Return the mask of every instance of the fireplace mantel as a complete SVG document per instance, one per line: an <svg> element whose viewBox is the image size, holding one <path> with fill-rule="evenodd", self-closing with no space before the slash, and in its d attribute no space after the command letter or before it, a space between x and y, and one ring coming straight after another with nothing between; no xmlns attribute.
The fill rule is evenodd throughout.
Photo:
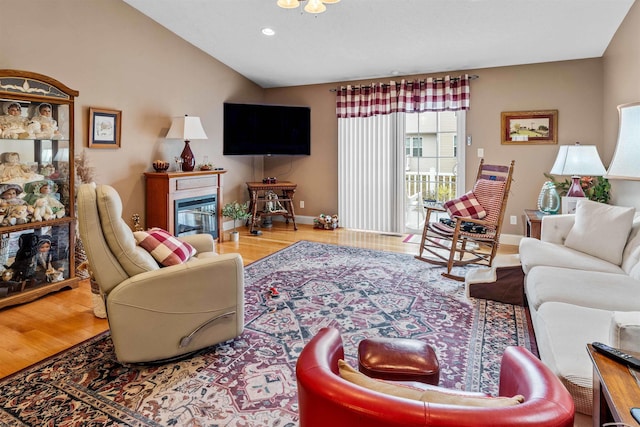
<svg viewBox="0 0 640 427"><path fill-rule="evenodd" d="M227 172L223 170L215 170L211 171L173 172L145 172L146 190L146 228L159 227L178 237L180 231L176 229L176 207L181 200L192 200L202 197L215 196L216 202L215 212L216 218L216 236L219 242L223 241L221 208L222 204L222 175Z"/></svg>

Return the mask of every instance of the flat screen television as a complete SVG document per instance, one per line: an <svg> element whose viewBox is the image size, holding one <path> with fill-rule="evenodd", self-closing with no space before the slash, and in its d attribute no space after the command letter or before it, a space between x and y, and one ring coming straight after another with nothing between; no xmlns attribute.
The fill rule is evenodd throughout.
<svg viewBox="0 0 640 427"><path fill-rule="evenodd" d="M224 103L223 136L223 155L310 155L310 108L298 106L264 105L231 103Z"/></svg>

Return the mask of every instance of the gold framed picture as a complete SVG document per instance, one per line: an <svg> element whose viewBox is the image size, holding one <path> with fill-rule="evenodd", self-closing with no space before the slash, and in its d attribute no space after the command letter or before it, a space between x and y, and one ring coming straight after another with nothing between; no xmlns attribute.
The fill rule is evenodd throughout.
<svg viewBox="0 0 640 427"><path fill-rule="evenodd" d="M120 148L121 144L121 111L105 109L89 108L89 148Z"/></svg>
<svg viewBox="0 0 640 427"><path fill-rule="evenodd" d="M539 111L525 111L501 112L501 144L507 144L533 145L540 144L557 144L558 126L558 110L543 110Z"/></svg>

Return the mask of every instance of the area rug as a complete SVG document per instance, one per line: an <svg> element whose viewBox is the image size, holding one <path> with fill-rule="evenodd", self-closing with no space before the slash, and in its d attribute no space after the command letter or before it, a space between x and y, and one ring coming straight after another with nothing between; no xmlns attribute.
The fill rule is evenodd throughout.
<svg viewBox="0 0 640 427"><path fill-rule="evenodd" d="M220 344L181 361L149 366L119 364L115 359L110 334L105 333L2 380L0 386L0 426L254 426L291 427L298 426L295 363L305 344L323 327L336 327L342 332L347 361L356 366L357 343L365 337L404 337L425 340L435 347L440 362L442 386L491 393L497 393L500 358L506 345L520 345L533 348L525 308L485 300L467 299L462 283L443 279L440 275L443 269L419 261L408 255L302 241L245 267L246 331L236 339ZM281 295L272 299L268 291L274 286Z"/></svg>

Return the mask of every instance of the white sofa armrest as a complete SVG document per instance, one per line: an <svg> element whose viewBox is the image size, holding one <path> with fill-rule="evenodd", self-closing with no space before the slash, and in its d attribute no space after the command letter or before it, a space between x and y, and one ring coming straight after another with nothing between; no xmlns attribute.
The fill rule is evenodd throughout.
<svg viewBox="0 0 640 427"><path fill-rule="evenodd" d="M620 348L626 351L640 352L640 312L636 311L630 312L623 312L618 311L614 312L611 320L610 333L610 343L613 347Z"/></svg>
<svg viewBox="0 0 640 427"><path fill-rule="evenodd" d="M563 245L567 236L574 224L575 220L575 214L563 214L559 215L550 215L542 217L541 230L541 241Z"/></svg>

